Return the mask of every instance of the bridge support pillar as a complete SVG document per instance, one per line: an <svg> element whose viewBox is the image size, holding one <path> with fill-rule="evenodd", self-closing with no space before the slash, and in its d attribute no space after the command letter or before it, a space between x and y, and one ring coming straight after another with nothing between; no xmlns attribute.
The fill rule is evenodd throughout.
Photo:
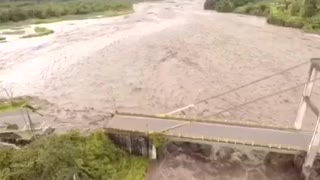
<svg viewBox="0 0 320 180"><path fill-rule="evenodd" d="M132 152L132 142L131 137L129 134L126 138L126 143L127 149L131 154Z"/></svg>
<svg viewBox="0 0 320 180"><path fill-rule="evenodd" d="M157 159L157 150L155 146L152 142L153 141L149 140L149 158L153 160Z"/></svg>
<svg viewBox="0 0 320 180"><path fill-rule="evenodd" d="M312 91L314 84L315 79L316 81L318 71L320 71L320 58L314 58L312 59L311 60L311 66L309 72L308 78L304 89L300 104L296 118L295 123L295 128L297 129L301 129L303 121L308 104L308 101L312 93Z"/></svg>
<svg viewBox="0 0 320 180"><path fill-rule="evenodd" d="M307 178L313 165L316 157L319 150L320 140L320 116L318 116L318 117L315 129L310 143L308 151L306 157L303 167L303 173Z"/></svg>

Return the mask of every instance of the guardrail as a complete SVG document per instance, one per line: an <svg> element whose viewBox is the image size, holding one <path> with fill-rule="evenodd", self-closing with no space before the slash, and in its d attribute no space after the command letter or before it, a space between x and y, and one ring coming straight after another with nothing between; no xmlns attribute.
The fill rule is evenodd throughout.
<svg viewBox="0 0 320 180"><path fill-rule="evenodd" d="M108 133L120 134L133 135L139 135L148 136L155 133L158 134L162 135L170 139L181 139L189 141L195 140L199 140L205 142L212 142L228 144L240 145L249 146L267 149L280 150L291 151L302 152L306 151L306 150L299 147L277 144L269 144L257 143L253 141L240 141L235 139L219 138L207 138L203 136L195 137L179 134L166 133L150 131L144 132L146 131L140 131L135 129L131 130L122 129L118 128L105 128L105 131Z"/></svg>

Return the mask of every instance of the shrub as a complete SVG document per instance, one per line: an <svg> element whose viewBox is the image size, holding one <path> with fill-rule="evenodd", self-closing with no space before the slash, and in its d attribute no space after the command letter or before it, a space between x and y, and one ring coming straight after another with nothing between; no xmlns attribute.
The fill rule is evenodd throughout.
<svg viewBox="0 0 320 180"><path fill-rule="evenodd" d="M304 21L301 17L295 16L291 17L288 17L285 21L285 25L286 27L301 28L304 26Z"/></svg>
<svg viewBox="0 0 320 180"><path fill-rule="evenodd" d="M33 10L33 16L30 16L36 18L43 19L47 18L46 10L44 8L40 7L41 8L37 8Z"/></svg>
<svg viewBox="0 0 320 180"><path fill-rule="evenodd" d="M46 7L45 14L49 17L57 17L61 16L62 12L62 8L58 7L55 7L51 5L50 5Z"/></svg>
<svg viewBox="0 0 320 180"><path fill-rule="evenodd" d="M289 14L292 16L298 16L300 11L301 3L298 1L296 0L292 2L289 6Z"/></svg>
<svg viewBox="0 0 320 180"><path fill-rule="evenodd" d="M238 7L235 11L236 13L247 14L255 15L260 16L268 16L270 12L270 6L268 2L260 2L258 3L250 3L244 6Z"/></svg>
<svg viewBox="0 0 320 180"><path fill-rule="evenodd" d="M4 37L0 37L0 41L5 41L7 39ZM1 104L0 107L1 109Z"/></svg>
<svg viewBox="0 0 320 180"><path fill-rule="evenodd" d="M216 6L216 10L220 12L232 12L235 8L235 7L232 1L230 0L221 0L217 2Z"/></svg>
<svg viewBox="0 0 320 180"><path fill-rule="evenodd" d="M27 15L25 11L19 8L12 8L11 10L10 8L9 15L9 20L17 22L17 21L21 21L27 19Z"/></svg>
<svg viewBox="0 0 320 180"><path fill-rule="evenodd" d="M280 11L276 8L272 8L270 15L267 19L267 22L271 24L282 26L298 28L302 28L304 25L304 19L298 16L292 16L288 15L283 12Z"/></svg>
<svg viewBox="0 0 320 180"><path fill-rule="evenodd" d="M300 12L300 16L303 17L310 17L316 14L317 12L317 7L316 0L304 0L304 3L301 8Z"/></svg>
<svg viewBox="0 0 320 180"><path fill-rule="evenodd" d="M92 10L89 8L90 7L85 4L79 4L76 9L76 14L87 14Z"/></svg>
<svg viewBox="0 0 320 180"><path fill-rule="evenodd" d="M320 14L318 15L317 15L307 20L307 21L304 27L302 28L307 31L315 32L319 33L320 31Z"/></svg>
<svg viewBox="0 0 320 180"><path fill-rule="evenodd" d="M272 15L271 15L267 18L267 22L270 24L281 26L284 26L285 23L283 19L278 16Z"/></svg>
<svg viewBox="0 0 320 180"><path fill-rule="evenodd" d="M246 5L250 3L258 2L260 0L232 0L232 2L234 6L234 7L238 7Z"/></svg>
<svg viewBox="0 0 320 180"><path fill-rule="evenodd" d="M316 13L316 10L310 5L304 5L300 10L300 16L303 17L310 17Z"/></svg>
<svg viewBox="0 0 320 180"><path fill-rule="evenodd" d="M36 33L43 33L49 31L50 31L50 30L44 27L35 27L34 30Z"/></svg>

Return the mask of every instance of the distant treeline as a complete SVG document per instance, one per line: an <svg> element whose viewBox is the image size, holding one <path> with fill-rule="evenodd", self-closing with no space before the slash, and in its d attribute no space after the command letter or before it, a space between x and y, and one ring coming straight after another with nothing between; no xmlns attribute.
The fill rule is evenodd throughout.
<svg viewBox="0 0 320 180"><path fill-rule="evenodd" d="M133 1L129 0L75 0L70 0L64 1L58 0L52 1L44 0L22 1L18 0L12 1L4 0L0 0L0 23L8 22L11 21L15 22L30 19L44 19L54 17L58 17L68 15L76 15L87 14L95 12L108 11L106 10L115 11L128 10L132 8Z"/></svg>

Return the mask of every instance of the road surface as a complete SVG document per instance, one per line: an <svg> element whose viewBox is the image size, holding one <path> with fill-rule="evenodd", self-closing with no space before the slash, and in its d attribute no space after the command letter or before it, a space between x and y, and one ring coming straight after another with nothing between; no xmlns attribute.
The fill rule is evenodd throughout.
<svg viewBox="0 0 320 180"><path fill-rule="evenodd" d="M262 128L245 127L214 123L192 122L157 118L128 116L122 115L117 115L105 126L108 128L129 131L136 131L145 133L152 132L159 132L170 135L196 139L201 140L202 138L210 140L215 140L219 139L224 140L228 140L232 142L237 141L239 144L246 143L253 145L263 145L267 147L269 146L283 148L289 148L299 150L307 150L312 136L312 132L308 132L289 130L281 130Z"/></svg>

